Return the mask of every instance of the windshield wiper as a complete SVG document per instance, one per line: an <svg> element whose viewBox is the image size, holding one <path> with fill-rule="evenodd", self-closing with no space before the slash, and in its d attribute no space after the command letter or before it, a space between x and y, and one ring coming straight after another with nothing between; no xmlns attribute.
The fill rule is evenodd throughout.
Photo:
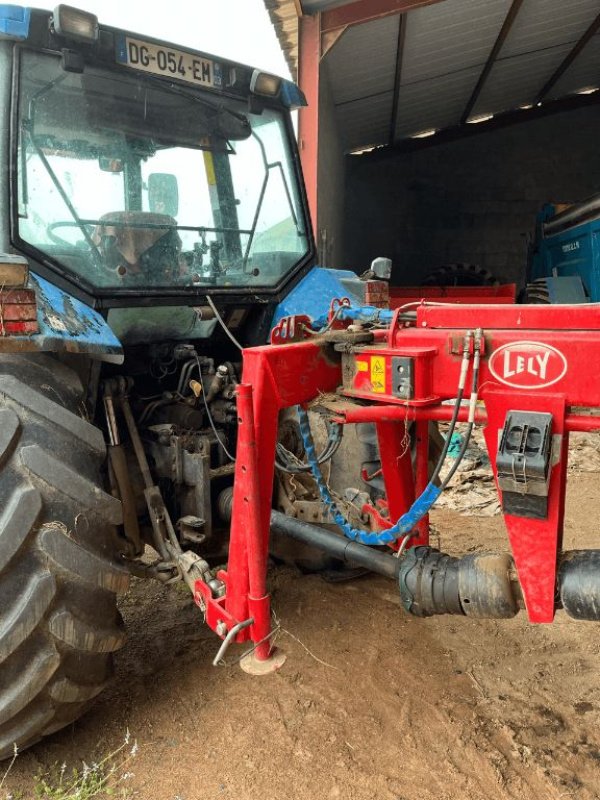
<svg viewBox="0 0 600 800"><path fill-rule="evenodd" d="M169 90L178 95L214 112L217 125L217 130L212 132L222 136L226 141L228 145L230 140L236 141L248 139L253 133L251 125L248 119L244 114L232 110L223 104L216 103L186 90L176 84L169 82ZM239 132L232 129L220 129L220 115L227 115L240 125Z"/></svg>

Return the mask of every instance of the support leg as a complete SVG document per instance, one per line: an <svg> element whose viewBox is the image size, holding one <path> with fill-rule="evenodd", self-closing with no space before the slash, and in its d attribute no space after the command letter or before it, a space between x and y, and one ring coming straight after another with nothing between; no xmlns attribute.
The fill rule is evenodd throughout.
<svg viewBox="0 0 600 800"><path fill-rule="evenodd" d="M552 414L553 452L546 519L540 519L504 514L504 519L530 622L539 623L550 623L554 617L557 557L562 537L568 451L568 437L565 430L565 396L557 394L529 394L513 392L509 393L490 390L484 395L489 421L484 431L492 466L497 481L497 468L496 461L499 433L503 429L508 410L537 411L541 408Z"/></svg>
<svg viewBox="0 0 600 800"><path fill-rule="evenodd" d="M415 487L416 497L420 496L425 489L429 482L429 421L426 419L415 421L416 435L416 452ZM427 514L417 523L418 536L411 541L411 546L426 545L429 543L429 515Z"/></svg>
<svg viewBox="0 0 600 800"><path fill-rule="evenodd" d="M415 483L412 464L411 444L403 421L397 422L377 422L376 426L379 450L387 500L390 513L390 522L394 523L410 508L415 498Z"/></svg>

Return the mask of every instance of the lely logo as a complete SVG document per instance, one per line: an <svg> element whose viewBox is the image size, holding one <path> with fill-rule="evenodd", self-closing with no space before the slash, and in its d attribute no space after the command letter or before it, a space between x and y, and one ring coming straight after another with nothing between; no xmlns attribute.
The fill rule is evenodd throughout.
<svg viewBox="0 0 600 800"><path fill-rule="evenodd" d="M548 387L558 382L566 373L568 366L565 356L557 349L549 345L537 342L520 341L505 345L496 350L491 354L488 365L491 373L499 382L512 387L522 389L536 389Z"/></svg>

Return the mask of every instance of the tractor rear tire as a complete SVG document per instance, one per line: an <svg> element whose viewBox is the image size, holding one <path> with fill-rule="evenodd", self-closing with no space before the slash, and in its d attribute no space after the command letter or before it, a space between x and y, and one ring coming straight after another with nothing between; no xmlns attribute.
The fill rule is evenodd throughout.
<svg viewBox="0 0 600 800"><path fill-rule="evenodd" d="M551 303L549 291L547 282L545 278L539 278L527 284L520 294L518 302L524 304L542 304L547 305Z"/></svg>
<svg viewBox="0 0 600 800"><path fill-rule="evenodd" d="M499 282L497 278L486 269L478 265L465 263L451 263L434 269L429 272L422 283L427 286L446 287L477 287L498 286Z"/></svg>
<svg viewBox="0 0 600 800"><path fill-rule="evenodd" d="M124 643L124 630L116 603L116 593L127 590L129 574L119 563L119 550L115 527L121 521L121 503L101 488L100 470L106 454L102 432L80 416L82 388L76 373L49 355L0 355L0 759L12 755L15 745L20 751L77 719L106 684L112 672L112 652Z"/></svg>

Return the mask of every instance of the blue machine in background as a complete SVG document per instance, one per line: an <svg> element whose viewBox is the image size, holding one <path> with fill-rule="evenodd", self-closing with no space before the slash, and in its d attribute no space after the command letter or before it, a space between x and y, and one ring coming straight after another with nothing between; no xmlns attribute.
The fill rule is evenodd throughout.
<svg viewBox="0 0 600 800"><path fill-rule="evenodd" d="M545 205L538 215L536 223L536 235L529 265L530 275L524 298L526 302L570 303L600 302L600 193L584 202L564 208L549 204Z"/></svg>

